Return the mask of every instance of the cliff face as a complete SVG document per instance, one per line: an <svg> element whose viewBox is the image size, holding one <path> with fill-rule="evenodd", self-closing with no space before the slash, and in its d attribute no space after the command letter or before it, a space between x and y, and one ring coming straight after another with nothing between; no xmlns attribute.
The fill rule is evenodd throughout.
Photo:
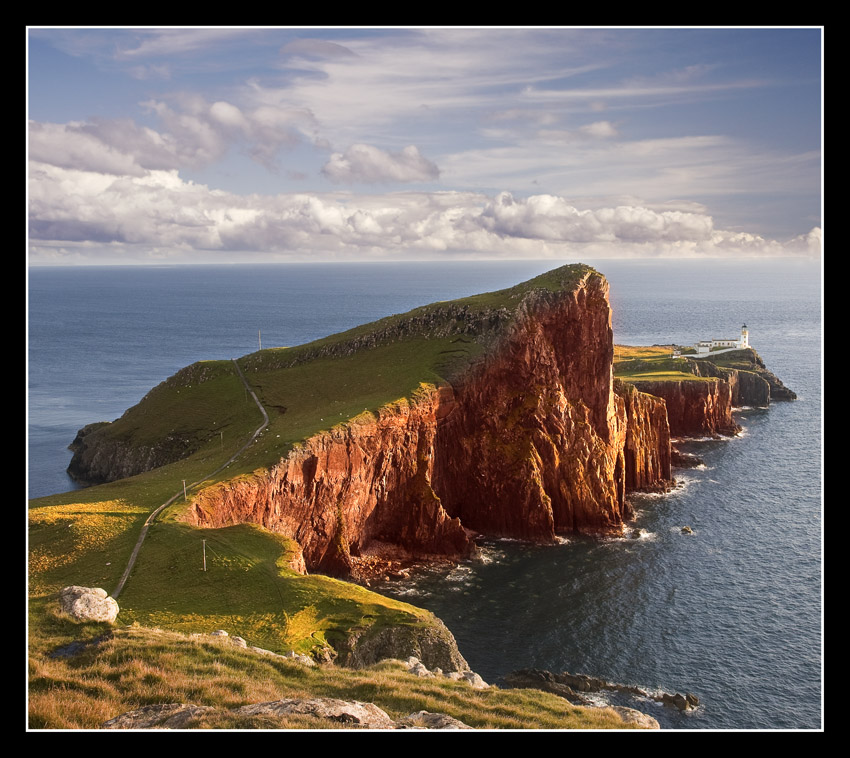
<svg viewBox="0 0 850 758"><path fill-rule="evenodd" d="M629 513L624 498L624 462L622 449L625 429L625 410L613 394L611 372L613 349L606 281L594 275L567 296L539 303L521 320L509 338L481 368L455 386L454 405L440 427L435 451L434 482L447 510L470 528L486 534L552 541L556 534L579 530L596 531L618 529Z"/></svg>
<svg viewBox="0 0 850 758"><path fill-rule="evenodd" d="M727 379L664 381L633 381L634 386L640 391L663 399L666 405L670 433L675 436L695 437L725 435L732 435L740 431L740 427L735 423L732 416L733 400L737 378L736 374Z"/></svg>
<svg viewBox="0 0 850 758"><path fill-rule="evenodd" d="M485 358L443 387L423 389L411 402L400 402L313 437L272 468L205 489L196 496L188 518L200 525L218 526L249 520L299 540L309 569L342 575L351 574L359 554L375 541L397 544L414 554L460 555L474 548L464 527L481 533L547 541L562 533L617 531L631 514L625 497L626 487L654 488L669 481L669 430L661 402L636 393L615 394L611 372L613 349L607 281L593 271L567 292L534 291L523 300L512 328Z"/></svg>
<svg viewBox="0 0 850 758"><path fill-rule="evenodd" d="M82 427L69 447L73 455L66 472L75 480L85 484L98 484L128 477L162 466L185 457L193 452L187 441L176 437L167 437L153 445L141 445L131 439L116 439L97 433L109 426L110 422L99 422Z"/></svg>
<svg viewBox="0 0 850 758"><path fill-rule="evenodd" d="M215 527L250 521L298 540L308 568L336 575L350 575L353 557L358 555L364 546L375 540L392 542L415 554L464 554L472 551L472 543L458 520L448 517L431 485L433 443L445 391L424 391L409 403L401 402L385 408L375 417L367 414L329 432L313 436L274 467L204 489L194 499L189 519L198 525Z"/></svg>
<svg viewBox="0 0 850 758"><path fill-rule="evenodd" d="M627 421L624 449L626 478L625 483L627 491L665 490L672 483L670 429L666 404L661 398L640 391L633 386L621 381L615 381L615 392L622 398L625 405Z"/></svg>

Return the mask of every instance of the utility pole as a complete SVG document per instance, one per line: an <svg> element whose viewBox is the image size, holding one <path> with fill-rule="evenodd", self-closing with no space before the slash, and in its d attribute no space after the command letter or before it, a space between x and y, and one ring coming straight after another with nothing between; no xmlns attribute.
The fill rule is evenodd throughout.
<svg viewBox="0 0 850 758"><path fill-rule="evenodd" d="M221 432L220 430L221 448L223 451L223 429Z"/></svg>
<svg viewBox="0 0 850 758"><path fill-rule="evenodd" d="M206 573L207 568L206 567L206 554L205 547L206 539L202 540L203 546L203 569Z"/></svg>
<svg viewBox="0 0 850 758"><path fill-rule="evenodd" d="M261 333L260 329L259 331L258 329L258 336L259 350L262 350Z"/></svg>
<svg viewBox="0 0 850 758"><path fill-rule="evenodd" d="M188 500L187 499L186 486L185 478L183 481L182 479L183 485L184 501Z"/></svg>

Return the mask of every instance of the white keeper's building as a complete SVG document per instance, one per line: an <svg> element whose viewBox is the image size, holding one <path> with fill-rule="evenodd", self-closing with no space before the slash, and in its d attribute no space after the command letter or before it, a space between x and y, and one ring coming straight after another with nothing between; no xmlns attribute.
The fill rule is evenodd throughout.
<svg viewBox="0 0 850 758"><path fill-rule="evenodd" d="M749 347L748 334L748 329L745 323L741 330L741 335L739 339L735 340L703 340L698 342L695 346L698 355L704 355L716 349L743 349Z"/></svg>

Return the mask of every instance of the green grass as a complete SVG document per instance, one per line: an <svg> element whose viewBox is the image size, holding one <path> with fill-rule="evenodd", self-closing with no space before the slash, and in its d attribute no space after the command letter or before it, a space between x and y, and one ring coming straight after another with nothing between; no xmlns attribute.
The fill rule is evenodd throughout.
<svg viewBox="0 0 850 758"><path fill-rule="evenodd" d="M360 586L319 575L303 576L287 567L295 546L290 540L251 523L202 531L181 523L164 522L152 529L120 600L119 622L155 626L183 632L209 632L222 628L247 640L251 644L278 652L293 650L306 653L332 642L353 629L409 624L433 624L431 613L369 591ZM206 572L203 568L203 549L202 540L206 540Z"/></svg>
<svg viewBox="0 0 850 758"><path fill-rule="evenodd" d="M617 373L616 377L627 382L652 381L700 381L705 382L718 381L714 377L699 377L687 372L677 371L647 371Z"/></svg>
<svg viewBox="0 0 850 758"><path fill-rule="evenodd" d="M121 575L147 515L187 485L227 480L276 463L297 443L321 431L393 403L407 403L429 386L440 384L481 355L490 341L509 325L522 298L534 290L545 293L571 287L587 267L564 267L507 290L425 307L298 348L265 350L240 360L247 377L271 415L267 430L232 466L210 475L248 440L263 418L228 360L194 363L157 387L119 419L95 433L140 445L154 445L170 438L175 450L189 455L170 464L119 481L30 501L29 574L32 726L50 728L94 726L122 711L150 702L240 703L285 696L284 692L305 691L304 677L316 679L306 691L360 697L377 693L397 716L416 709L445 710L474 725L587 726L586 717L558 697L541 706L537 695L503 695L534 701L520 717L495 690L480 696L465 685L420 683L411 689L409 676L393 670L352 675L308 672L259 659L253 654L184 638L157 646L147 626L183 633L202 633L222 628L266 649L310 651L332 644L352 630L402 624L427 625L434 623L432 614L351 584L320 576L300 576L287 567L294 545L284 538L252 525L200 530L175 520L183 506L181 498L150 531L120 599L119 626L141 625L110 640L109 655L54 660L46 654L59 645L104 631L103 625L73 625L55 614L55 592L67 585L99 586L111 592ZM202 539L207 539L207 572L202 571ZM608 717L608 725L623 726L617 717Z"/></svg>
<svg viewBox="0 0 850 758"><path fill-rule="evenodd" d="M202 361L185 368L150 391L141 402L126 411L120 419L96 432L118 440L129 441L138 446L153 446L172 439L175 448L183 447L193 452L211 443L221 449L226 445L231 452L235 450L237 441L244 438L259 423L254 423L255 413L251 412L251 401L244 398L244 389L231 361ZM241 394L243 403L234 402Z"/></svg>
<svg viewBox="0 0 850 758"><path fill-rule="evenodd" d="M613 372L615 377L627 382L644 381L714 381L713 379L700 377L693 374L687 361L672 358L670 347L632 347L616 346Z"/></svg>
<svg viewBox="0 0 850 758"><path fill-rule="evenodd" d="M135 626L112 628L104 624L77 625L41 607L41 634L30 652L29 728L34 729L95 729L110 718L146 705L170 703L189 703L222 709L203 718L194 728L232 729L237 728L338 728L340 726L307 718L237 718L226 711L246 704L287 698L326 697L375 703L395 720L420 710L445 713L479 729L629 729L612 710L576 707L562 698L535 690L472 689L468 684L441 678L421 678L407 672L399 662L385 661L367 669L351 670L325 666L310 668L236 647L226 639L190 636ZM78 639L101 642L83 648L70 657L52 657L48 653Z"/></svg>

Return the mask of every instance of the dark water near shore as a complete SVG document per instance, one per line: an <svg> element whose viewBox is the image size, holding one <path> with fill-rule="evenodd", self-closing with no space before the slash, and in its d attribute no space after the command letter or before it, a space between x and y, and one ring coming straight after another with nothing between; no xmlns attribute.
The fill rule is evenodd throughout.
<svg viewBox="0 0 850 758"><path fill-rule="evenodd" d="M636 525L647 532L641 540L572 539L550 548L503 542L482 544L482 558L446 572L423 575L410 586L386 588L436 612L450 627L471 667L492 683L511 670L528 666L592 674L616 682L697 694L703 705L690 715L647 702L629 704L654 715L668 729L818 729L821 725L821 300L818 266L797 261L616 261L589 261L610 279L615 341L625 344L692 343L701 338L734 338L746 322L752 345L800 399L738 414L745 433L732 440L691 442L685 447L705 459L706 468L678 473L679 487L667 496L636 498ZM153 386L194 360L237 357L257 349L260 330L263 346L295 345L425 303L506 287L561 264L556 261L523 262L286 265L276 266L30 269L29 294L29 497L37 497L74 488L64 471L71 457L66 447L83 424L117 418ZM681 535L685 523L695 534Z"/></svg>

